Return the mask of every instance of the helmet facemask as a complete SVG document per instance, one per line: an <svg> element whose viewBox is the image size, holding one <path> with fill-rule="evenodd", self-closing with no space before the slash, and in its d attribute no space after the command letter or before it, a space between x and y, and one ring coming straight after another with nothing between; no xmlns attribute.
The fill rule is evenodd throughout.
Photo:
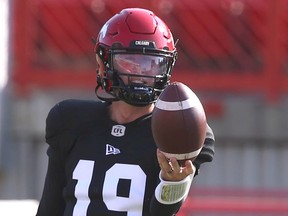
<svg viewBox="0 0 288 216"><path fill-rule="evenodd" d="M122 100L129 104L137 106L143 106L155 102L160 94L169 83L172 71L176 58L176 52L171 52L167 51L143 48L144 49L109 49L108 57L108 61L106 61L102 58L100 59L104 60L104 75L98 84L101 84L105 91L114 97L114 100ZM103 52L101 56L106 56Z"/></svg>

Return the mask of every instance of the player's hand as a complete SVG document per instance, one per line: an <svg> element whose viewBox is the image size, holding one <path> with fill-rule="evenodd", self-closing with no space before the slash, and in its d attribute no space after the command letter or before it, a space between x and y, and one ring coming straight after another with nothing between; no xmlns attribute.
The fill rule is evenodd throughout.
<svg viewBox="0 0 288 216"><path fill-rule="evenodd" d="M180 167L177 160L173 157L168 159L165 156L158 148L157 150L157 156L158 160L161 170L161 176L163 180L168 181L180 181L184 179L188 176L194 173L195 173L196 169L191 160L187 160L185 161L185 165L184 167Z"/></svg>

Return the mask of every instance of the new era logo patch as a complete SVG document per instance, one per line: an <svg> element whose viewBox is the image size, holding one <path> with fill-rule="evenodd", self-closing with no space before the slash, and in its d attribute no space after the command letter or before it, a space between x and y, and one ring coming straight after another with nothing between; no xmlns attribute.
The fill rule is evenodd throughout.
<svg viewBox="0 0 288 216"><path fill-rule="evenodd" d="M111 154L115 155L120 153L120 150L119 149L114 147L114 146L107 144L106 145L106 155L111 155Z"/></svg>

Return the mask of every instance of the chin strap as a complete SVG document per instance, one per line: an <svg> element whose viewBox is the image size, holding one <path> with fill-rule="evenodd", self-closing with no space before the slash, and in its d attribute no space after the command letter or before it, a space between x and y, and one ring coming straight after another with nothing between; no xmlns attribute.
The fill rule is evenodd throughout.
<svg viewBox="0 0 288 216"><path fill-rule="evenodd" d="M111 97L103 97L98 94L98 91L101 86L101 88L103 87L99 84L98 83L95 89L95 93L97 97L98 98L103 101L108 102L110 102L119 101L119 99L115 98L112 94Z"/></svg>

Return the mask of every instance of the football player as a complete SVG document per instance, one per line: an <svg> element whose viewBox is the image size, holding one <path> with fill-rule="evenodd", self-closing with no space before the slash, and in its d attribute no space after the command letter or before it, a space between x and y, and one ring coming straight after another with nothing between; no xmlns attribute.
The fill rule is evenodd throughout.
<svg viewBox="0 0 288 216"><path fill-rule="evenodd" d="M181 168L175 158L167 159L157 148L151 132L151 114L158 96L169 83L172 70L176 60L177 54L172 35L165 23L152 12L144 9L130 8L123 10L108 20L102 28L95 42L95 47L98 75L96 93L100 101L66 100L59 103L52 108L48 115L46 123L46 140L49 145L48 151L49 161L43 194L38 209L37 216L129 216L175 215L179 210L189 191L193 178L197 174L201 164L212 160L214 153L214 135L208 125L204 146L194 162L187 160Z"/></svg>

